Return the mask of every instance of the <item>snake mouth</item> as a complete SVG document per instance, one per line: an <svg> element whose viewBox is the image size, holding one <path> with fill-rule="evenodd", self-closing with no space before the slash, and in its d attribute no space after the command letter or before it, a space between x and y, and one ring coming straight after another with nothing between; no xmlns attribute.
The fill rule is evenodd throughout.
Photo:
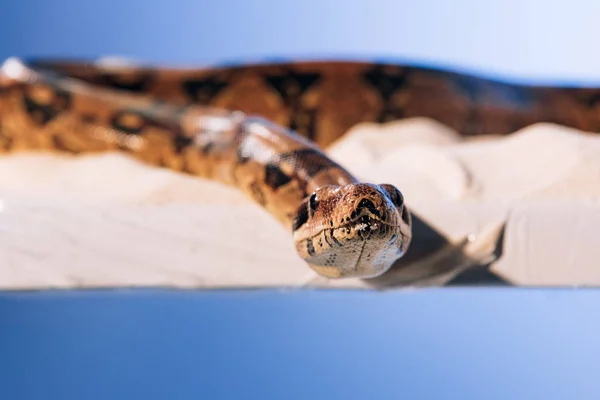
<svg viewBox="0 0 600 400"><path fill-rule="evenodd" d="M333 228L334 229L354 229L355 231L362 232L375 231L383 227L399 228L399 225L390 223L381 218L366 210L363 210L359 215L345 223Z"/></svg>
<svg viewBox="0 0 600 400"><path fill-rule="evenodd" d="M365 214L353 220L338 227L337 229L346 229L347 233L349 233L353 230L357 232L368 232L373 231L379 229L383 222L378 218L371 215Z"/></svg>
<svg viewBox="0 0 600 400"><path fill-rule="evenodd" d="M367 212L362 212L360 215L340 225L334 226L327 226L326 224L320 229L313 231L315 233L301 237L296 236L296 240L313 240L317 238L327 231L334 232L342 232L348 239L358 241L366 241L381 232L392 230L400 230L401 226L397 224L393 224L383 221L382 219ZM353 232L357 234L350 238Z"/></svg>

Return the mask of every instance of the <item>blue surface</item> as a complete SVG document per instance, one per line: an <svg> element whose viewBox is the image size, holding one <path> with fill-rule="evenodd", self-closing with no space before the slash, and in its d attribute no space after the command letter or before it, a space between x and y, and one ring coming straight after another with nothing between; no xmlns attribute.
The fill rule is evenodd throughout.
<svg viewBox="0 0 600 400"><path fill-rule="evenodd" d="M33 399L276 398L452 398L463 399L600 398L600 384L596 374L600 351L600 293L596 290L444 289L412 292L224 292L152 291L0 293L0 399ZM596 0L552 3L542 0L506 0L498 2L424 0L416 1L305 0L296 2L273 0L170 1L161 3L144 0L60 1L27 0L4 3L0 14L0 58L11 56L95 57L108 54L128 56L150 61L189 64L294 56L298 55L411 60L454 66L528 81L600 82L600 54L597 50L599 4Z"/></svg>
<svg viewBox="0 0 600 400"><path fill-rule="evenodd" d="M6 381L0 387L1 399L87 399L290 398L398 398L514 399L599 398L600 382L597 378L599 350L598 329L600 297L596 291L576 290L475 289L471 290L442 289L418 292L391 292L374 294L363 292L211 292L141 291L22 294L0 294L0 376Z"/></svg>

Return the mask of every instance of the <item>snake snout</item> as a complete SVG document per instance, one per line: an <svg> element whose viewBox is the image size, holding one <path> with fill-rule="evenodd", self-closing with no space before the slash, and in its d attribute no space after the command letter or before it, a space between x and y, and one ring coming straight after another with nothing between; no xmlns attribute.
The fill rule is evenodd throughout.
<svg viewBox="0 0 600 400"><path fill-rule="evenodd" d="M376 206L373 201L369 200L370 199L363 198L356 203L354 214L355 217L361 215L370 214L375 217L380 218L381 214Z"/></svg>

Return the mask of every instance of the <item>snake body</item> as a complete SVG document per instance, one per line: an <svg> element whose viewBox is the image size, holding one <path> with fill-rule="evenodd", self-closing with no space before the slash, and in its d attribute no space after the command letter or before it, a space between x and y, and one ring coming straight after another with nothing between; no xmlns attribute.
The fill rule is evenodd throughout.
<svg viewBox="0 0 600 400"><path fill-rule="evenodd" d="M237 187L266 209L292 232L297 252L319 275L331 278L355 277L370 278L381 275L406 253L411 241L411 216L401 192L393 185L360 182L321 150L357 123L367 121L382 122L417 116L433 118L468 136L488 133L507 134L535 122L552 122L589 131L600 131L600 114L597 110L600 91L592 88L529 87L503 83L454 72L417 67L355 62L296 62L196 69L174 69L139 66L106 67L95 63L42 60L24 61L12 57L0 68L0 149L6 152L25 150L52 150L79 154L102 151L123 151L149 164L219 181Z"/></svg>

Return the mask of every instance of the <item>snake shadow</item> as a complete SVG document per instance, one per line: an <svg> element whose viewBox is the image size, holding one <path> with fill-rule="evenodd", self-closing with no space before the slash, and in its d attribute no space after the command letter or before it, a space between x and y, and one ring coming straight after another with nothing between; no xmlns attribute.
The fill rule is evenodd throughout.
<svg viewBox="0 0 600 400"><path fill-rule="evenodd" d="M463 246L450 243L442 234L413 212L413 237L411 245L405 256L394 263L388 272L379 277L365 280L366 284L375 289L390 289L398 287L451 286L516 286L489 270L491 262L474 259L466 254ZM496 260L502 256L505 228L503 227L497 240L492 257Z"/></svg>

